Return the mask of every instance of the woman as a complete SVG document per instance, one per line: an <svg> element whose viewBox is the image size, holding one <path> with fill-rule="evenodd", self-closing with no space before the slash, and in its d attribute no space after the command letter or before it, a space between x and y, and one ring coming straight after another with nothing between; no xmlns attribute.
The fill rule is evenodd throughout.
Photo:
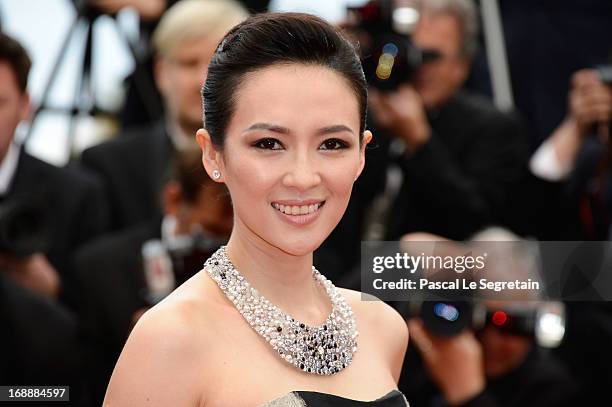
<svg viewBox="0 0 612 407"><path fill-rule="evenodd" d="M220 43L209 67L203 93L205 128L197 132L197 140L202 150L204 167L212 179L226 184L233 202L234 226L227 246L214 254L202 270L142 317L128 340L112 376L105 400L105 405L216 406L296 406L329 405L407 406L405 399L396 387L408 339L406 324L396 312L380 301L361 301L360 293L336 288L312 268L313 253L339 222L346 208L353 184L364 167L365 147L373 136L364 128L367 96L365 79L355 49L334 28L318 18L303 14L270 14L253 17L230 31Z"/></svg>

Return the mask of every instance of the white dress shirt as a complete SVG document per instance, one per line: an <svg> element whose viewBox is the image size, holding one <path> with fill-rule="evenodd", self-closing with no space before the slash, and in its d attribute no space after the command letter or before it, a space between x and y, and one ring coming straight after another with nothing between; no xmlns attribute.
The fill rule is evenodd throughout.
<svg viewBox="0 0 612 407"><path fill-rule="evenodd" d="M4 158L0 163L0 196L6 195L17 170L21 148L17 143L11 142Z"/></svg>

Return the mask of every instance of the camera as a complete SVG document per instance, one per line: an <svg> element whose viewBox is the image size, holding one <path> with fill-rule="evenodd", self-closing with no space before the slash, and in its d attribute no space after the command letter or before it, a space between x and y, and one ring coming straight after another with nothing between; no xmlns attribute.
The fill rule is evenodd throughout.
<svg viewBox="0 0 612 407"><path fill-rule="evenodd" d="M11 198L0 203L0 253L11 255L17 257L25 257L34 253L47 251L49 244L49 232L47 220L45 214L39 205L35 205L32 201L25 198Z"/></svg>
<svg viewBox="0 0 612 407"><path fill-rule="evenodd" d="M366 79L370 85L383 91L388 91L396 89L403 83L409 83L420 66L427 62L434 61L440 57L439 51L422 49L411 43L410 32L418 19L419 14L416 8L407 6L395 7L390 0L372 0L359 7L348 7L348 14L349 30L359 40L362 63Z"/></svg>
<svg viewBox="0 0 612 407"><path fill-rule="evenodd" d="M518 303L508 304L503 306L492 306L481 302L459 301L421 301L423 302L410 302L409 317L420 317L427 329L435 335L443 337L449 337L457 335L465 329L472 329L477 332L489 326L507 334L524 336L533 338L538 345L549 348L557 347L561 342L565 333L565 309L563 303L557 302L542 302L535 306L528 306Z"/></svg>

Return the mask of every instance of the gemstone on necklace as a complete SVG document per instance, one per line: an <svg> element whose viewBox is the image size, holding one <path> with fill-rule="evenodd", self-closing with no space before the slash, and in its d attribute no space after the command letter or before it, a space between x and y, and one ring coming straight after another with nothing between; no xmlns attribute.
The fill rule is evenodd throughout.
<svg viewBox="0 0 612 407"><path fill-rule="evenodd" d="M332 310L323 325L311 327L304 323L296 320L271 303L246 281L230 261L223 245L204 263L204 269L234 305L249 325L272 346L284 360L305 372L322 375L331 375L339 372L350 364L357 349L357 335L356 324L352 310L336 287L313 267L313 279L324 288L331 302Z"/></svg>

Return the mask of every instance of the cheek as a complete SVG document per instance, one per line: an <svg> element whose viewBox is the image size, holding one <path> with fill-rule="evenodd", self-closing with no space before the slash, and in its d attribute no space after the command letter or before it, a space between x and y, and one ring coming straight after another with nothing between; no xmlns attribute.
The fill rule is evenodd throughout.
<svg viewBox="0 0 612 407"><path fill-rule="evenodd" d="M22 119L22 111L16 108L8 109L0 109L0 128L7 132L12 132Z"/></svg>
<svg viewBox="0 0 612 407"><path fill-rule="evenodd" d="M359 167L359 163L358 159L354 159L343 164L334 165L322 173L323 183L331 198L334 198L335 206L334 205L335 210L334 211L338 221L343 215L348 205L351 195L356 175Z"/></svg>
<svg viewBox="0 0 612 407"><path fill-rule="evenodd" d="M226 184L231 195L235 197L241 196L254 198L260 196L264 196L275 183L278 172L264 160L246 156L243 158L232 156L229 161L224 164L223 170L226 175L225 180ZM253 201L246 201L250 204ZM244 202L243 198L240 202Z"/></svg>
<svg viewBox="0 0 612 407"><path fill-rule="evenodd" d="M327 184L331 191L343 196L350 195L359 166L359 162L358 159L348 161L344 163L339 163L336 165L332 165L327 169L323 175L325 179L325 183Z"/></svg>
<svg viewBox="0 0 612 407"><path fill-rule="evenodd" d="M449 61L441 65L438 74L440 78L445 81L440 84L443 85L450 86L454 86L456 79L456 74L457 70L455 64Z"/></svg>
<svg viewBox="0 0 612 407"><path fill-rule="evenodd" d="M192 83L193 81L188 69L182 68L177 68L173 73L169 91L170 95L174 94L174 97L178 99L184 97L193 87Z"/></svg>

